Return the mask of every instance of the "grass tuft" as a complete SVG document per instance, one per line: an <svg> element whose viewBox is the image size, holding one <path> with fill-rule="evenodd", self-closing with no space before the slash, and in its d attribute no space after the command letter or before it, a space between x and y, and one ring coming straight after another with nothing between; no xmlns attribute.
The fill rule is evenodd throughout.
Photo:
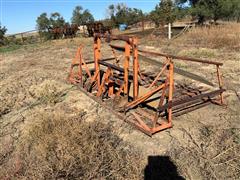
<svg viewBox="0 0 240 180"><path fill-rule="evenodd" d="M35 124L30 127L26 132L22 139L18 148L18 152L20 152L20 160L18 160L20 168L16 171L16 169L8 169L8 177L14 176L19 179L101 179L137 179L141 178L142 171L140 155L130 147L122 142L122 141L118 136L114 134L111 126L99 122L95 123L86 122L84 119L84 112L81 117L67 118L64 114L54 113L41 113Z"/></svg>
<svg viewBox="0 0 240 180"><path fill-rule="evenodd" d="M20 49L22 45L12 45L8 46L4 46L0 47L0 53L5 53L13 51Z"/></svg>

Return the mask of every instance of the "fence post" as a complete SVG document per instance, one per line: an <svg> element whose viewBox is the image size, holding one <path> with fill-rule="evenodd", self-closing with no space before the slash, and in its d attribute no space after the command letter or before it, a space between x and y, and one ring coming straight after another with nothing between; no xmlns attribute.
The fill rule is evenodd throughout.
<svg viewBox="0 0 240 180"><path fill-rule="evenodd" d="M168 26L168 39L171 39L171 32L172 34L171 29L171 23L169 23Z"/></svg>

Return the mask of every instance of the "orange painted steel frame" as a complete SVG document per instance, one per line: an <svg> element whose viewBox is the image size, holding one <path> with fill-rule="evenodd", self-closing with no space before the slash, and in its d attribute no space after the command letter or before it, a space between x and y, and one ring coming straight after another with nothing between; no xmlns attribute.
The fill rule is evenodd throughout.
<svg viewBox="0 0 240 180"><path fill-rule="evenodd" d="M138 52L145 54L150 55L161 57L170 58L173 60L179 60L189 62L201 63L206 64L215 65L217 69L217 80L219 85L219 89L221 90L225 90L223 88L223 83L222 76L220 72L220 66L224 65L223 64L223 63L213 61L205 60L194 58L184 57L180 56L176 56L168 54L161 53L148 51L146 50L138 49ZM220 102L215 101L220 105L224 105L223 92L221 92L220 95ZM111 47L114 48L124 50L124 47L114 45L110 44ZM154 83L155 82L151 83L154 84ZM159 74L161 74L160 72ZM150 86L152 86L151 84Z"/></svg>
<svg viewBox="0 0 240 180"><path fill-rule="evenodd" d="M92 79L91 74L82 56L82 53L81 52L83 47L81 46L80 46L77 51L75 57L72 61L70 71L68 80L72 83L74 84L78 83L82 83L80 84L83 85L83 78L82 80L83 72L83 67L84 67L87 74ZM78 67L78 71L77 75L75 75L74 70L73 70L76 65Z"/></svg>
<svg viewBox="0 0 240 180"><path fill-rule="evenodd" d="M133 57L133 98L135 101L138 97L138 92L139 94L138 89L139 89L138 85L138 81L139 67L138 55L137 44L137 40L138 39L134 38L132 40Z"/></svg>
<svg viewBox="0 0 240 180"><path fill-rule="evenodd" d="M138 76L141 76L140 71L138 55L139 51L137 47L137 37L119 36L113 36L105 37L114 40L120 40L125 41L125 46L121 47L124 51L124 63L122 68L106 62L102 62L101 57L101 37L104 37L98 34L94 35L94 75L92 76L81 54L82 47L78 48L75 58L72 62L69 79L69 81L75 84L80 83L83 87L83 66L89 78L91 83L96 82L97 86L97 92L96 96L100 96L107 91L108 97L112 98L121 94L125 95L129 97L129 89L130 76L132 77L133 87L133 100L125 105L125 113L128 112L134 117L134 120L128 121L139 129L150 136L155 133L168 128L172 128L172 108L174 84L174 71L173 58L177 58L177 57L140 50L140 52L153 54L159 56L166 56L166 62L158 74L148 87L150 90L139 98L139 83ZM157 109L154 115L152 115L140 109L134 109L139 105L143 103L155 94L161 92ZM158 120L160 115L160 109L164 109L166 105L167 119L159 124ZM219 64L214 62L213 64L217 66L217 74L220 90L223 86L219 68ZM114 71L120 71L123 75L123 82L114 76ZM78 67L78 71L77 76L74 75L73 68L76 64ZM133 58L133 63L132 70L130 70L130 58L131 54ZM160 76L164 76L163 81L159 86L156 82L159 82ZM100 65L106 66L107 70L100 69ZM221 104L223 104L223 96L221 91L220 95L221 99ZM193 62L202 62L202 60L194 59ZM118 83L119 89L115 92L115 87ZM146 118L151 121L147 123L144 122ZM187 57L186 61L191 61L191 59ZM115 51L113 51L115 59L116 57ZM102 77L100 71L104 73ZM166 104L164 106L164 100L166 100ZM142 120L141 116L145 117ZM206 62L211 64L210 61ZM179 58L183 60L185 58Z"/></svg>
<svg viewBox="0 0 240 180"><path fill-rule="evenodd" d="M96 77L98 92L99 94L100 92L98 91L101 91L100 84L101 86L100 81L100 68L99 61L101 57L100 46L101 46L101 42L100 38L98 38L94 40L94 58L95 70L95 74L97 74Z"/></svg>
<svg viewBox="0 0 240 180"><path fill-rule="evenodd" d="M132 54L133 60L132 79L133 77L133 101L126 104L125 111L129 111L134 108L138 105L145 102L148 99L154 94L162 90L164 90L160 99L159 106L162 105L165 98L166 89L168 88L168 102L171 103L173 94L173 65L172 61L168 57L168 60L158 75L149 87L154 89L150 89L144 96L138 97L139 92L138 75L140 75L139 61L138 57L137 38L133 37L126 38L126 37L122 38L114 37L114 40L121 40L125 41L124 53L125 57L123 66L124 80L123 85L120 86L119 90L115 95L119 96L123 87L123 94L129 96L129 63L131 54ZM114 93L114 82L109 80L110 76L114 76L112 70L110 66L108 66L107 70L104 74L101 83L100 70L100 59L101 55L100 52L101 45L101 41L99 36L94 36L94 56L95 74L97 83L97 87L98 91L97 96L101 96L105 91L104 84L108 82L108 96L111 97ZM148 135L151 135L155 133L164 129L172 127L172 107L169 107L167 111L168 113L167 117L168 117L167 121L161 124L157 123L158 115L157 111L153 119L151 119L151 126L148 126L136 113L132 112L131 113L135 117L136 121L131 123L133 124ZM161 75L166 69L169 71L165 83L157 87L153 88L153 87L159 79ZM116 54L113 55L116 57Z"/></svg>
<svg viewBox="0 0 240 180"><path fill-rule="evenodd" d="M114 36L114 40L121 40L125 41L125 53L124 66L123 64L124 70L124 86L123 84L124 93L125 95L129 95L129 64L131 53L131 49L133 49L133 51L132 55L134 60L133 61L133 76L134 74L133 80L133 84L134 84L133 88L134 90L133 95L133 99L137 99L138 95L138 81L139 67L137 45L137 38L133 37L125 38ZM101 56L100 49L101 47L100 43L101 41L99 36L95 36L94 39L94 54L95 72L101 71L100 70L100 66L99 61ZM101 91L100 84L101 79L100 78L100 73L98 73L97 79L98 95L100 96L102 92ZM111 93L112 92L115 90L111 89ZM116 57L115 53L114 56Z"/></svg>
<svg viewBox="0 0 240 180"><path fill-rule="evenodd" d="M128 41L127 43L126 41L125 46L125 53L124 68L124 93L125 95L128 94L128 89L129 83L128 79L129 75L129 67L130 55L130 51L131 47Z"/></svg>
<svg viewBox="0 0 240 180"><path fill-rule="evenodd" d="M144 95L131 102L129 102L126 106L126 110L128 111L133 108L140 104L145 102L148 99L154 94L161 91L162 89L162 92L158 106L161 107L163 104L164 99L166 98L165 94L167 89L168 89L168 103L170 104L172 103L173 93L174 82L173 81L173 63L169 58L168 60L161 70L159 74L160 74L168 70L167 76L164 83L153 89L148 92ZM155 133L163 130L172 127L172 106L167 107L167 122L163 121L162 123L157 123L157 121L159 117L159 112L156 112L154 117L150 118L151 122L151 126L147 125L140 117L137 113L131 112L132 115L136 118L137 122L132 122L138 129L151 136ZM159 75L157 78L161 77ZM157 80L155 78L155 80L153 82ZM143 115L143 116L147 117L144 115Z"/></svg>

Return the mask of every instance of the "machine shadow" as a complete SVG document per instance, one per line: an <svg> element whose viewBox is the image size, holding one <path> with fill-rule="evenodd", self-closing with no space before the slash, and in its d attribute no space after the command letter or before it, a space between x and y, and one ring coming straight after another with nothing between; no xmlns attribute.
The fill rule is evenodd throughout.
<svg viewBox="0 0 240 180"><path fill-rule="evenodd" d="M183 180L186 178L184 178L178 174L176 165L172 162L168 156L149 156L148 159L148 163L145 168L144 171L144 180Z"/></svg>

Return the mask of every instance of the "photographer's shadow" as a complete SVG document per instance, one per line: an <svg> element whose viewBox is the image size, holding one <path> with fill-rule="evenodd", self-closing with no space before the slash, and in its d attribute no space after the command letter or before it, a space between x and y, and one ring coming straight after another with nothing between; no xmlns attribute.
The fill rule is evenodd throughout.
<svg viewBox="0 0 240 180"><path fill-rule="evenodd" d="M144 180L183 180L185 179L179 175L177 171L177 167L174 164L169 158L168 156L149 156L148 159L148 163L144 170Z"/></svg>

